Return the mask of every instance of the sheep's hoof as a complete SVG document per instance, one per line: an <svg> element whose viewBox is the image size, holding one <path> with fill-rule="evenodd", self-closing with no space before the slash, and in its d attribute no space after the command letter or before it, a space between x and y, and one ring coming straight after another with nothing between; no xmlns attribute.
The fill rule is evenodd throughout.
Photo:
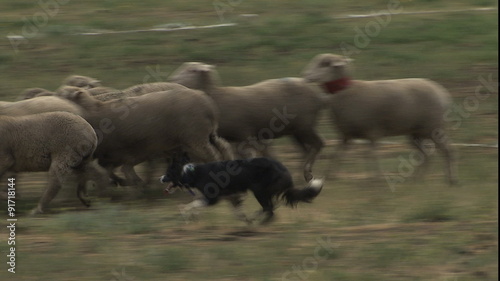
<svg viewBox="0 0 500 281"><path fill-rule="evenodd" d="M91 205L91 200L84 200L82 201L83 205L85 205L86 207L90 207Z"/></svg>
<svg viewBox="0 0 500 281"><path fill-rule="evenodd" d="M81 194L78 194L78 198L83 205L87 207L90 207L91 205L91 201L90 199L86 199L81 196Z"/></svg>
<svg viewBox="0 0 500 281"><path fill-rule="evenodd" d="M252 226L255 219L251 219L246 216L243 216L239 219L244 222L248 225L250 226L251 224Z"/></svg>
<svg viewBox="0 0 500 281"><path fill-rule="evenodd" d="M43 211L38 207L36 208L32 210L31 209L30 215L33 216L38 215L43 213Z"/></svg>

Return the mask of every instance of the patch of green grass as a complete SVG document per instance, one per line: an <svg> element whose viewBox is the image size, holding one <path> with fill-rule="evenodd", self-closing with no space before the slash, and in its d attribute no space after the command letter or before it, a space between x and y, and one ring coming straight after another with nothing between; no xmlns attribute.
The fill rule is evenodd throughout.
<svg viewBox="0 0 500 281"><path fill-rule="evenodd" d="M201 61L218 64L226 85L242 85L273 77L297 76L309 59L319 52L341 52L339 47L342 42L352 43L355 35L354 26L362 27L370 20L364 19L336 21L324 12L307 8L307 12L299 15L290 14L278 17L265 17L234 27L166 33L138 33L101 36L71 36L62 34L72 32L82 26L92 26L92 20L68 25L73 27L63 28L68 22L58 17L43 32L49 34L46 38L31 39L28 43L19 45L21 52L17 53L14 60L7 59L4 67L9 76L10 87L16 87L18 92L27 86L16 78L21 70L24 76L37 74L45 83L56 84L51 76L63 77L69 73L79 72L100 78L111 86L120 87L131 86L124 81L135 81L140 83L146 73L145 66L160 65L168 69L175 68L185 61ZM480 15L464 14L459 16L447 15L437 19L431 15L417 16L418 22L415 28L415 18L411 16L394 16L390 24L371 40L370 44L356 56L356 77L375 79L420 76L436 79L456 79L460 77L470 77L470 66L466 66L472 56L475 63L491 63L491 57L495 56L497 47L496 36L488 32L495 24L495 17L489 14ZM29 73L17 65L35 65L38 72ZM400 65L411 66L407 73L401 73ZM29 86L48 87L42 84ZM410 29L413 36L407 36ZM430 50L421 53L422 48Z"/></svg>
<svg viewBox="0 0 500 281"><path fill-rule="evenodd" d="M364 257L368 259L365 264L365 265L369 267L382 268L389 268L398 264L403 264L410 256L414 255L411 249L407 248L402 245L394 245L390 243L379 243L375 244L372 244L367 247L364 252Z"/></svg>
<svg viewBox="0 0 500 281"><path fill-rule="evenodd" d="M186 269L192 267L193 263L191 256L194 254L190 252L186 252L183 248L169 246L168 248L162 249L154 250L148 253L144 258L147 263L155 266L158 271L164 273L169 273L181 271Z"/></svg>
<svg viewBox="0 0 500 281"><path fill-rule="evenodd" d="M33 218L24 215L37 204L43 183L34 184L28 175L18 182L25 197L19 201L19 280L112 280L124 270L129 279L146 280L281 280L283 273L313 256L317 237L330 236L339 246L329 258L318 263L317 269L306 271L309 280L436 280L453 272L465 280L498 278L498 250L495 244L498 234L498 149L457 147L460 187L447 187L444 178L444 164L440 154L433 155L431 166L424 179L415 182L408 180L393 189L365 179L368 174L362 146L355 145L347 156L336 180L330 179L314 203L300 205L294 210L281 206L276 211L276 220L268 226L255 226L255 233L247 236L233 233L247 226L236 220L226 203L203 210L198 221L185 222L176 206L190 201L189 195L179 194L166 199L150 194L131 199L125 194L124 202L110 203L100 199L89 211L75 211L73 206L65 209L54 203L54 212ZM56 89L67 75L79 74L97 77L110 87L123 88L142 82L151 69L169 73L186 61L201 61L217 65L224 85L246 85L270 78L297 76L310 59L318 53L342 53L341 42L354 44L355 27L363 28L374 18L332 19L338 15L369 13L386 9L386 0L355 1L339 0L334 3L326 0L286 3L279 1L242 1L224 14L225 22L238 22L237 27L169 32L133 33L102 36L74 36L70 34L97 29L143 29L170 23L206 25L221 23L212 2L174 0L167 3L156 0L145 0L140 7L133 0L69 1L35 37L20 45L15 53L7 40L0 44L0 96L2 100L13 100L20 91L29 87ZM457 104L473 93L480 76L498 77L498 12L464 12L455 14L393 15L389 24L354 56L355 79L388 79L410 77L426 77L448 86ZM498 98L496 93L486 100L450 134L453 142L496 143L498 138ZM1 2L0 37L11 33L20 34L25 23L22 19L40 11L36 2L7 0ZM405 11L466 8L498 5L492 0L400 1ZM301 164L297 162L299 150L288 149L294 143L280 138L272 144L296 179L296 186L302 186ZM384 147L381 152L382 166L392 173L398 169L398 156L410 154L412 147ZM317 130L328 140L339 139L330 120L324 117ZM325 158L316 162L317 175L336 168ZM246 211L249 215L260 207L251 194L246 201ZM259 17L249 18L238 17L244 13L258 13ZM334 147L326 147L322 154L328 158ZM7 249L5 237L0 237L1 251Z"/></svg>
<svg viewBox="0 0 500 281"><path fill-rule="evenodd" d="M124 207L116 206L106 206L98 212L94 211L89 211L79 212L79 211L63 213L55 216L55 221L52 223L42 225L42 229L48 232L54 232L58 231L80 233L94 234L101 235L105 233L126 234L133 234L152 233L158 230L156 226L144 220L144 214L128 211Z"/></svg>

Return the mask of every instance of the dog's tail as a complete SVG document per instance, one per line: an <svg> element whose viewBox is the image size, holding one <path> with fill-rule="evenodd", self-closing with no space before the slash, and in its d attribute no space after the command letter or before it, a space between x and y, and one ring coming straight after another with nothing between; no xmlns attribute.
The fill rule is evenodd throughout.
<svg viewBox="0 0 500 281"><path fill-rule="evenodd" d="M305 202L310 203L314 198L318 196L322 189L324 183L324 179L312 179L304 189L291 188L283 193L283 198L288 206L294 207L300 202Z"/></svg>

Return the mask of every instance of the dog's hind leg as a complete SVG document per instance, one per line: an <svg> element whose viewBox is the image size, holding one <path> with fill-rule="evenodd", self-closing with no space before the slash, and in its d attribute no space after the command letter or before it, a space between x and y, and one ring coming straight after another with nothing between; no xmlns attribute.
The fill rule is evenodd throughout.
<svg viewBox="0 0 500 281"><path fill-rule="evenodd" d="M233 211L238 219L244 221L248 224L252 224L252 220L248 219L246 215L244 213L242 209L242 205L243 199L240 194L234 194L236 195L229 196L227 199L232 205L234 209Z"/></svg>
<svg viewBox="0 0 500 281"><path fill-rule="evenodd" d="M271 196L267 194L263 193L254 193L254 195L257 200L262 207L263 208L262 213L264 217L261 222L261 224L266 224L270 222L271 222L274 217L274 207Z"/></svg>

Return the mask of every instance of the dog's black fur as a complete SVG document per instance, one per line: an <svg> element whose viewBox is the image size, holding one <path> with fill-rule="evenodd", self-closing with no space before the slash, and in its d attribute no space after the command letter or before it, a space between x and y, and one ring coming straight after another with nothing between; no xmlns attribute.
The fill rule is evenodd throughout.
<svg viewBox="0 0 500 281"><path fill-rule="evenodd" d="M241 199L234 199L234 197L242 194L249 190L253 193L255 197L262 207L266 217L263 221L269 221L273 215L274 203L276 199L285 201L288 206L294 207L299 202L311 202L320 192L323 185L314 187L308 186L303 189L298 189L294 188L292 178L288 170L284 165L277 161L269 158L262 158L244 159L224 161L201 164L189 164L189 159L186 154L174 158L166 173L160 180L165 183L172 182L173 186L198 189L203 195L206 205L214 205L222 198L230 196L234 207L238 207L241 203Z"/></svg>

